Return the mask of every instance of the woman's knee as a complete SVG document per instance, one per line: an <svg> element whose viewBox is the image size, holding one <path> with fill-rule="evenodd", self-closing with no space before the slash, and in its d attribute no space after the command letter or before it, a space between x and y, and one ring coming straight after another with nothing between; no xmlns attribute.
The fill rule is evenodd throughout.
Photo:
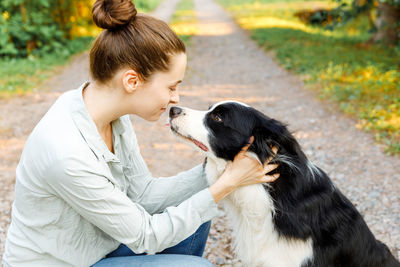
<svg viewBox="0 0 400 267"><path fill-rule="evenodd" d="M179 260L173 261L175 263L176 261L177 265L174 266L196 267L210 267L214 266L210 261L204 258L196 256L188 255L179 255ZM173 266L172 264L171 267Z"/></svg>
<svg viewBox="0 0 400 267"><path fill-rule="evenodd" d="M211 262L204 258L196 256L189 255L167 254L160 254L156 255L136 256L115 257L107 258L100 261L91 267L124 267L128 266L147 267L209 267L214 266Z"/></svg>

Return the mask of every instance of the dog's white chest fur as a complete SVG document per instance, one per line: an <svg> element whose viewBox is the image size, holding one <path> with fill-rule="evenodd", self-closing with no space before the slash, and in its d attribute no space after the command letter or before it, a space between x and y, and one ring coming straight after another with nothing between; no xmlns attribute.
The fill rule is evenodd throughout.
<svg viewBox="0 0 400 267"><path fill-rule="evenodd" d="M302 263L308 259L312 258L312 243L311 239L306 241L301 240L280 238L274 228L272 217L274 213L274 209L273 202L269 195L262 185L253 185L240 188L221 201L229 222L233 230L233 234L232 238L234 242L233 247L236 254L246 267L300 267ZM226 161L219 159L214 159L208 158L205 170L209 184L213 184L223 171L226 165Z"/></svg>

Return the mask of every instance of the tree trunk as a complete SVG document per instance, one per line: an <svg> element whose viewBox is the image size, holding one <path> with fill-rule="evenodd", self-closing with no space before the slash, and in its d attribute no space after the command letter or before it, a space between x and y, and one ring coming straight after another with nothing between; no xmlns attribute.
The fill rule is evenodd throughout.
<svg viewBox="0 0 400 267"><path fill-rule="evenodd" d="M376 34L372 37L373 41L383 41L388 44L395 45L399 42L400 27L399 22L400 24L400 6L391 5L387 3L379 2L378 7L378 15L376 20L376 24L377 30Z"/></svg>

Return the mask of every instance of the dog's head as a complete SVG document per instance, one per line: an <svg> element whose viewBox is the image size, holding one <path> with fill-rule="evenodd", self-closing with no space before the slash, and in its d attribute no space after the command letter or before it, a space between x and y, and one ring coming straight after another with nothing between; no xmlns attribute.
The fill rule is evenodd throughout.
<svg viewBox="0 0 400 267"><path fill-rule="evenodd" d="M254 141L248 150L255 153L261 162L265 162L266 159L273 154L271 147L276 145L280 152L295 154L297 149L292 143L297 143L284 125L277 121L266 116L255 109L245 104L234 101L223 101L212 106L206 111L195 110L183 107L172 107L170 110L170 115L169 119L172 132L177 136L196 148L208 157L215 157L227 160L232 160L249 141L250 137L254 135Z"/></svg>

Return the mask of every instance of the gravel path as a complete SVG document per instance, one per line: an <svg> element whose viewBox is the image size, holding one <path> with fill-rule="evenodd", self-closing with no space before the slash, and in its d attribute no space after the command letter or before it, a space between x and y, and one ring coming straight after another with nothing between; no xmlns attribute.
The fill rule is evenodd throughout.
<svg viewBox="0 0 400 267"><path fill-rule="evenodd" d="M400 158L386 156L370 135L355 128L356 122L344 116L332 105L316 100L313 92L306 90L300 79L279 67L272 59L249 38L247 33L239 28L228 14L212 0L194 0L199 22L199 36L195 37L189 55L193 55L188 64L190 68L186 81L187 89L194 101L190 105L205 108L211 103L228 98L245 102L255 107L271 117L278 119L289 124L289 129L294 132L309 158L328 173L338 186L355 204L366 220L376 237L386 243L397 257L400 257ZM221 252L214 252L208 258L215 258L215 262L230 264L231 260L223 256L229 248L227 232L222 223L221 230L215 229L215 240L227 240L214 245Z"/></svg>
<svg viewBox="0 0 400 267"><path fill-rule="evenodd" d="M356 205L377 237L389 245L395 255L400 256L400 158L386 156L379 146L375 144L372 136L356 129L354 121L344 116L333 106L315 99L313 93L305 89L300 79L282 69L251 40L246 33L237 26L226 12L211 0L194 0L198 19L198 36L193 37L192 46L188 48L189 61L185 81L181 88L181 105L199 109L206 109L210 104L223 99L234 99L248 103L270 116L288 123L311 160L326 171L334 180L338 186ZM87 53L76 57L65 69L42 86L45 90L9 100L0 100L0 158L0 255L2 255L6 231L10 221L10 211L14 193L15 170L23 146L28 135L49 107L62 92L78 86L88 78ZM189 168L203 161L202 157L190 148L174 139L165 125L166 114L156 123L149 123L136 117L131 117L138 137L142 153L154 176L168 176ZM221 216L214 220L206 250L206 256L218 266L240 266L240 262L230 252L230 229L226 227L225 218L221 209ZM174 8L155 10L156 15L169 21ZM171 0L164 6L175 7L178 0Z"/></svg>

